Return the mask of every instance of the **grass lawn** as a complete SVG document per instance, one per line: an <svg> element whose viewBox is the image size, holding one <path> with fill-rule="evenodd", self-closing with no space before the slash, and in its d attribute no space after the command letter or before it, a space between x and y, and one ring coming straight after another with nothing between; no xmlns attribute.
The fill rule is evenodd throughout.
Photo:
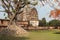
<svg viewBox="0 0 60 40"><path fill-rule="evenodd" d="M52 31L46 30L42 30L44 31L33 31L31 32L29 37L31 38L28 40L60 40L60 34L55 34L55 32L58 32L56 30Z"/></svg>
<svg viewBox="0 0 60 40"><path fill-rule="evenodd" d="M48 30L41 30L37 31L29 31L30 33L31 34L27 37L22 37L24 38L20 37L7 37L3 35L4 36L0 36L0 40L60 40L60 34L55 34L55 32L59 31L57 30L52 30L54 31L50 30L52 31Z"/></svg>

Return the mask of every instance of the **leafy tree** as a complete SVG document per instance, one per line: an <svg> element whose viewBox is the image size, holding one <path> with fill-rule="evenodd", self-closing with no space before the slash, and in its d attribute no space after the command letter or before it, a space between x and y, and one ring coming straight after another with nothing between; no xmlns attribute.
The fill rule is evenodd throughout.
<svg viewBox="0 0 60 40"><path fill-rule="evenodd" d="M41 18L43 19L39 21L39 26L46 26L46 22L47 23L45 18Z"/></svg>
<svg viewBox="0 0 60 40"><path fill-rule="evenodd" d="M42 22L43 21L39 20L39 26L43 26Z"/></svg>
<svg viewBox="0 0 60 40"><path fill-rule="evenodd" d="M49 22L49 26L54 26L56 29L59 25L60 27L60 21L58 20L53 20Z"/></svg>
<svg viewBox="0 0 60 40"><path fill-rule="evenodd" d="M54 9L56 10L52 10L50 13L50 17L57 19L59 20L53 20L49 22L49 25L54 26L55 26L56 29L58 25L59 27L60 25L60 9Z"/></svg>
<svg viewBox="0 0 60 40"><path fill-rule="evenodd" d="M42 20L43 25L46 26L46 19L44 17Z"/></svg>

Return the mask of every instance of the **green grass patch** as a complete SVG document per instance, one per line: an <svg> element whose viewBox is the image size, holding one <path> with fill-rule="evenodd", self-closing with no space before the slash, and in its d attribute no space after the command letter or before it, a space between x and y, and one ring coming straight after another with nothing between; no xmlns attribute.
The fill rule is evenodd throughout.
<svg viewBox="0 0 60 40"><path fill-rule="evenodd" d="M33 31L31 32L30 30L30 37L29 35L30 39L31 40L60 40L60 34L53 34L59 30L41 30L39 31Z"/></svg>
<svg viewBox="0 0 60 40"><path fill-rule="evenodd" d="M30 35L27 37L18 37L6 36L7 35L3 36L5 35L0 36L0 40L60 40L60 34L55 34L55 32L59 32L60 30L33 30L28 32L30 32Z"/></svg>
<svg viewBox="0 0 60 40"><path fill-rule="evenodd" d="M12 36L0 35L0 40L28 40L30 38L26 37L16 37Z"/></svg>

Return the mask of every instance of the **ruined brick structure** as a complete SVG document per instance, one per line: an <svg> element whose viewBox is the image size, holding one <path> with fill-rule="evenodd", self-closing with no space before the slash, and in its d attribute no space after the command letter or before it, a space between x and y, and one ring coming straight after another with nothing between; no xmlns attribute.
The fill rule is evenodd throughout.
<svg viewBox="0 0 60 40"><path fill-rule="evenodd" d="M38 17L38 13L36 9L37 8L32 8L28 6L29 7L25 7L24 10L21 14L17 15L17 20L24 21L29 21L30 26L33 25L39 26L37 25L39 24Z"/></svg>
<svg viewBox="0 0 60 40"><path fill-rule="evenodd" d="M17 16L17 21L16 22L17 24L27 26L27 25L32 26L38 26L39 22L38 18L38 14L36 8L33 8L32 6L32 8L28 6L29 7L26 6L23 11L23 12L18 15ZM0 20L0 26L7 26L9 22L9 20L1 19Z"/></svg>

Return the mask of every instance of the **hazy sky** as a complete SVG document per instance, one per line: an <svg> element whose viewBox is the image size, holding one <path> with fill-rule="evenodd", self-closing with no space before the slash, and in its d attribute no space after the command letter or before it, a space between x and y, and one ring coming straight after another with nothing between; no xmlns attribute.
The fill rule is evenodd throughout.
<svg viewBox="0 0 60 40"><path fill-rule="evenodd" d="M42 7L39 5L37 5L36 8L38 12L38 16L41 21L42 18L46 18L47 21L49 21L53 19L54 18L51 18L49 17L51 9L52 11L53 9L48 5L46 5Z"/></svg>

